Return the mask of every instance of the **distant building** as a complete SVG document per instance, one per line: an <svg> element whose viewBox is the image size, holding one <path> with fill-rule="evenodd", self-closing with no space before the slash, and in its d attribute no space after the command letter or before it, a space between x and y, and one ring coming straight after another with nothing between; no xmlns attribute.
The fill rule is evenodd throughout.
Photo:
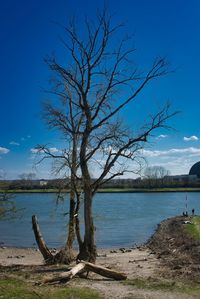
<svg viewBox="0 0 200 299"><path fill-rule="evenodd" d="M166 181L176 183L185 183L200 182L200 161L196 163L190 168L189 174L175 175L166 176L164 179Z"/></svg>
<svg viewBox="0 0 200 299"><path fill-rule="evenodd" d="M189 175L196 175L199 179L200 177L200 161L196 163L191 167L191 168L189 172Z"/></svg>
<svg viewBox="0 0 200 299"><path fill-rule="evenodd" d="M48 181L44 180L40 180L40 183L39 181L40 186L47 186L48 185Z"/></svg>
<svg viewBox="0 0 200 299"><path fill-rule="evenodd" d="M199 181L199 179L197 175L196 174L192 175L184 174L182 175L175 175L165 176L165 181L177 183L195 182Z"/></svg>

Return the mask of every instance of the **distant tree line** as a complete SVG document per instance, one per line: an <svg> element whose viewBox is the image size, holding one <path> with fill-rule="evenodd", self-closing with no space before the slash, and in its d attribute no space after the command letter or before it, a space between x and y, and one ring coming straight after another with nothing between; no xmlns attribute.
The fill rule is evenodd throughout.
<svg viewBox="0 0 200 299"><path fill-rule="evenodd" d="M135 179L127 178L116 178L104 183L104 189L113 189L117 188L122 189L143 189L164 188L171 187L169 188L184 187L200 187L200 180L192 181L186 176L179 180L172 180L170 176L170 172L161 166L152 166L145 169L143 176ZM70 178L46 179L36 179L36 175L32 173L23 174L19 175L19 179L13 180L6 180L4 179L0 180L0 190L37 190L41 189L43 190L47 189L48 190L53 189L58 191L68 190L70 186ZM78 184L77 188L81 188L81 180L76 182Z"/></svg>

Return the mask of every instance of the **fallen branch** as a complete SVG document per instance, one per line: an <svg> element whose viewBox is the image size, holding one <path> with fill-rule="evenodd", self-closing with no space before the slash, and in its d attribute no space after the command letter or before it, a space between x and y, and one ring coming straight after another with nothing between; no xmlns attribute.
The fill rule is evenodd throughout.
<svg viewBox="0 0 200 299"><path fill-rule="evenodd" d="M100 266L87 262L83 261L79 261L81 262L79 263L73 267L70 271L64 272L59 275L55 276L49 276L44 278L43 283L62 282L66 282L73 278L75 275L81 273L79 272L87 271L91 271L105 277L110 278L116 280L126 280L127 276L123 273Z"/></svg>
<svg viewBox="0 0 200 299"><path fill-rule="evenodd" d="M52 276L44 278L43 283L50 283L59 281L60 282L66 282L73 278L74 276L83 270L87 266L83 263L80 263L78 264L71 269L70 271L64 272L57 276Z"/></svg>
<svg viewBox="0 0 200 299"><path fill-rule="evenodd" d="M89 271L91 271L105 277L110 278L116 280L126 280L127 276L123 273L100 266L87 262L83 261L80 261L86 265L86 269Z"/></svg>

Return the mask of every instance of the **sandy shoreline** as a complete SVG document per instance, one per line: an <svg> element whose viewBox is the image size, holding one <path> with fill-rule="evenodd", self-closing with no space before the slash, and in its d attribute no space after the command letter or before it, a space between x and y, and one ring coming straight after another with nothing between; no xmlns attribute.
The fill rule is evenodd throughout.
<svg viewBox="0 0 200 299"><path fill-rule="evenodd" d="M111 267L120 269L128 274L127 271L133 275L133 265L137 265L137 274L139 269L141 273L145 271L141 271L144 267L148 275L152 274L155 264L158 265L158 261L155 255L148 249L144 247L140 247L135 249L124 249L126 248L116 249L111 248L109 249L98 249L97 263ZM19 265L44 265L44 261L39 249L29 248L2 247L0 247L0 265L4 266ZM55 253L54 248L51 252Z"/></svg>
<svg viewBox="0 0 200 299"><path fill-rule="evenodd" d="M127 249L123 248L119 249L99 249L96 263L97 263L106 267L107 266L126 273L129 278L137 276L146 277L153 276L156 268L159 267L159 262L155 255L151 251L145 247L142 247L134 249ZM0 249L0 265L3 266L21 265L28 266L33 266L44 265L44 261L41 254L38 249L28 248L2 247Z"/></svg>

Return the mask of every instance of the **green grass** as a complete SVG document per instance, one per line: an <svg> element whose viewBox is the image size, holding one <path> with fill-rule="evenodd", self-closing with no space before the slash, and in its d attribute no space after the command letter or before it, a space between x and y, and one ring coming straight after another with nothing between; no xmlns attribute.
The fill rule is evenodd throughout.
<svg viewBox="0 0 200 299"><path fill-rule="evenodd" d="M11 189L6 191L8 192L6 193L58 193L58 190L56 189ZM0 193L3 193L4 191L5 190L0 190ZM66 191L62 191L65 192L69 192L68 190L64 190Z"/></svg>
<svg viewBox="0 0 200 299"><path fill-rule="evenodd" d="M73 288L66 285L61 287L45 286L36 287L36 286L27 283L20 280L9 278L5 278L0 280L0 298L3 299L60 299L89 299L87 298L94 299L101 299L100 295L93 291L88 288Z"/></svg>
<svg viewBox="0 0 200 299"><path fill-rule="evenodd" d="M98 190L98 193L140 193L145 192L149 193L158 192L200 192L200 187L175 187L173 188L154 188L150 189L146 188L103 188ZM27 190L15 189L14 189L6 191L9 193L56 193L59 191L56 189L31 189ZM65 192L67 193L70 191L68 190L63 190L64 194ZM0 194L2 192L4 192L4 190L0 190Z"/></svg>
<svg viewBox="0 0 200 299"><path fill-rule="evenodd" d="M194 238L195 240L199 240L200 242L200 216L195 216L191 218L191 223L193 224L188 224L185 228L188 234Z"/></svg>
<svg viewBox="0 0 200 299"><path fill-rule="evenodd" d="M171 188L173 187L166 188L162 187L164 188L150 188L152 189L144 188L111 188L99 189L98 192L101 193L137 193L141 193L145 192L149 193L158 192L200 192L200 188L194 187L186 188L188 187L177 187Z"/></svg>
<svg viewBox="0 0 200 299"><path fill-rule="evenodd" d="M191 283L175 281L171 281L158 279L153 278L145 279L135 278L137 279L126 280L124 283L134 287L135 289L139 289L155 291L167 292L176 293L182 293L190 295L198 296L199 299L200 293L200 285L196 283Z"/></svg>

